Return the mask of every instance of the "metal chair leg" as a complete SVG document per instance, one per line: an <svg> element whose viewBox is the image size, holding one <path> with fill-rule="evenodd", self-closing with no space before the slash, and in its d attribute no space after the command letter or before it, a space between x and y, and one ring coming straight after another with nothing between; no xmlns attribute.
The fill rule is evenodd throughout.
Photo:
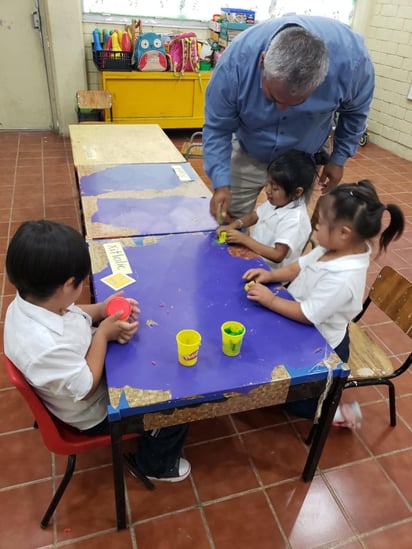
<svg viewBox="0 0 412 549"><path fill-rule="evenodd" d="M389 393L389 398L390 420L390 425L394 427L396 426L396 407L395 392L395 388L393 383L389 380L387 380L388 389Z"/></svg>
<svg viewBox="0 0 412 549"><path fill-rule="evenodd" d="M64 475L45 514L42 519L40 524L41 528L45 529L48 525L51 518L64 492L72 477L75 468L76 460L76 454L68 455L68 460L66 470Z"/></svg>
<svg viewBox="0 0 412 549"><path fill-rule="evenodd" d="M311 443L310 449L302 475L303 481L308 482L313 479L324 446L339 402L343 391L345 381L337 378L333 383L323 404L321 415L318 423L313 431L309 436L313 435L313 439Z"/></svg>

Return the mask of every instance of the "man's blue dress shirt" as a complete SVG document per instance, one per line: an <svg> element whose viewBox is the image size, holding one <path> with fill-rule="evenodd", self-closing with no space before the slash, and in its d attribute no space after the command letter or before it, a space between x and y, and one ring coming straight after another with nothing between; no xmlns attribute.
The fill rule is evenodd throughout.
<svg viewBox="0 0 412 549"><path fill-rule="evenodd" d="M255 159L268 163L275 157L293 148L313 153L321 148L331 131L334 113L339 112L331 162L343 166L348 158L355 154L361 137L366 128L367 117L374 90L374 69L362 37L338 21L322 17L289 15L260 23L241 33L222 54L215 68L206 92L205 123L203 131L204 166L215 187L230 186L230 162L232 133L236 133L243 150ZM325 80L304 103L279 111L274 103L267 99L261 88L262 72L259 61L262 52L266 51L271 40L278 31L289 24L296 24L320 36L327 45L329 56L329 68Z"/></svg>

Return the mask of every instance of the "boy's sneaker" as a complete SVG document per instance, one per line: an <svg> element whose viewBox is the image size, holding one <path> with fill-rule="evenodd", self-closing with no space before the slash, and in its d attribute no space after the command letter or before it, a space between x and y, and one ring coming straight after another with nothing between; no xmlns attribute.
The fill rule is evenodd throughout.
<svg viewBox="0 0 412 549"><path fill-rule="evenodd" d="M185 480L189 475L191 471L191 465L186 459L180 458L175 465L160 478L143 474L136 462L134 454L128 453L123 456L125 462L128 469L132 476L139 479L150 489L155 489L151 481L178 482Z"/></svg>
<svg viewBox="0 0 412 549"><path fill-rule="evenodd" d="M191 469L191 465L187 460L183 458L179 458L178 462L161 477L160 478L156 477L148 476L147 478L155 481L172 482L174 483L183 481L190 475Z"/></svg>
<svg viewBox="0 0 412 549"><path fill-rule="evenodd" d="M352 429L358 429L361 427L362 415L361 409L358 402L355 401L349 404L346 403L339 405L335 414L333 425L340 427L346 427Z"/></svg>

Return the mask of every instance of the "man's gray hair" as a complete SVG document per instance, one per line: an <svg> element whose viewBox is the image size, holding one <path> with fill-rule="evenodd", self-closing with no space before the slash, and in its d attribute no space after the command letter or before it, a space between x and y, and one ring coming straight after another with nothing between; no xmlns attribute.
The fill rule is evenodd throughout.
<svg viewBox="0 0 412 549"><path fill-rule="evenodd" d="M320 37L299 26L290 26L277 33L270 43L264 57L264 76L269 80L274 78L279 79L288 90L291 95L296 96L303 95L310 90L319 86L325 78L328 70L328 53L326 45Z"/></svg>

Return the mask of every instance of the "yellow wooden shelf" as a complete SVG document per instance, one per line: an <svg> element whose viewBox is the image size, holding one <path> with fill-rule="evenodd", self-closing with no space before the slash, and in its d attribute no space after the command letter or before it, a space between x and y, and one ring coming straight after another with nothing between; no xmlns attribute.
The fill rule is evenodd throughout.
<svg viewBox="0 0 412 549"><path fill-rule="evenodd" d="M211 74L210 70L197 73L186 72L183 76L178 76L171 72L122 72L102 71L103 89L112 92L113 123L131 123L158 124L163 128L201 128L204 123L204 113L205 93Z"/></svg>

